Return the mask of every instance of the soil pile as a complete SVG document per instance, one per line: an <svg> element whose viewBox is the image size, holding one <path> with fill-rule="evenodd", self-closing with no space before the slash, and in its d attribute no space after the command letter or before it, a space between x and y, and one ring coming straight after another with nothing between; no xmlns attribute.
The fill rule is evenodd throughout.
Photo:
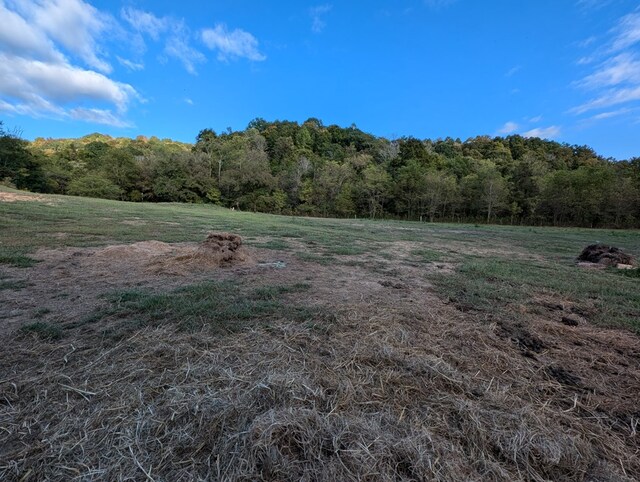
<svg viewBox="0 0 640 482"><path fill-rule="evenodd" d="M248 255L242 245L242 237L231 233L220 233L210 232L204 242L199 245L197 252L199 256L209 261L213 261L218 264L233 264L239 262L243 262L248 259Z"/></svg>
<svg viewBox="0 0 640 482"><path fill-rule="evenodd" d="M252 258L242 243L242 237L231 233L223 233L210 232L204 241L196 245L185 245L175 247L173 252L163 256L159 256L147 263L147 267L156 273L173 274L182 274L194 270L219 267L227 267L251 262Z"/></svg>
<svg viewBox="0 0 640 482"><path fill-rule="evenodd" d="M252 258L242 243L242 237L229 233L215 233L211 232L202 243L178 243L172 244L154 240L122 245L114 245L99 249L89 256L86 263L91 270L113 274L132 273L164 275L175 275L182 276L199 271L220 267L230 267L251 262Z"/></svg>
<svg viewBox="0 0 640 482"><path fill-rule="evenodd" d="M595 244L586 247L578 257L576 261L584 263L591 263L600 265L606 267L619 267L619 265L630 266L636 266L636 260L631 256L623 252L619 248L601 244Z"/></svg>

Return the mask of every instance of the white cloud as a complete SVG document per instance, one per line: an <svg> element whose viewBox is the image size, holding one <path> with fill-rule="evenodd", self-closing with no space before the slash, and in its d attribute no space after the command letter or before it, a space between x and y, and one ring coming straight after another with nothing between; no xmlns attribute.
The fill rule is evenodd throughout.
<svg viewBox="0 0 640 482"><path fill-rule="evenodd" d="M542 115L538 115L538 116L531 117L527 119L530 122L536 124L534 123L538 123L542 121L543 117Z"/></svg>
<svg viewBox="0 0 640 482"><path fill-rule="evenodd" d="M66 103L82 100L104 101L115 105L119 112L125 112L131 100L138 97L134 88L127 84L116 82L98 72L87 70L64 63L56 64L0 54L0 93L5 96L26 101L40 99L38 103L45 100L57 103Z"/></svg>
<svg viewBox="0 0 640 482"><path fill-rule="evenodd" d="M519 129L519 125L516 123L512 121L507 121L498 131L498 133L504 135L510 134L517 131Z"/></svg>
<svg viewBox="0 0 640 482"><path fill-rule="evenodd" d="M599 108L606 108L617 105L631 103L636 101L640 101L640 86L635 86L635 87L616 89L611 89L601 94L600 96L570 110L571 113L581 114Z"/></svg>
<svg viewBox="0 0 640 482"><path fill-rule="evenodd" d="M598 38L594 36L590 36L581 41L577 43L578 46L582 48L585 48L589 46L594 43L597 39Z"/></svg>
<svg viewBox="0 0 640 482"><path fill-rule="evenodd" d="M559 136L561 129L557 126L550 126L543 128L535 128L528 131L522 134L525 137L538 137L544 139L552 139Z"/></svg>
<svg viewBox="0 0 640 482"><path fill-rule="evenodd" d="M174 34L169 37L166 41L164 52L167 56L175 58L182 63L187 71L191 74L196 74L195 65L206 61L206 57L200 52L191 46L189 40L190 33L183 23L180 23L175 26Z"/></svg>
<svg viewBox="0 0 640 482"><path fill-rule="evenodd" d="M591 120L601 120L620 116L633 111L631 110L633 109L626 108L622 108L617 110L604 112L598 114L591 117Z"/></svg>
<svg viewBox="0 0 640 482"><path fill-rule="evenodd" d="M610 4L612 0L577 0L576 5L580 8L586 10L596 10L606 6L606 5Z"/></svg>
<svg viewBox="0 0 640 482"><path fill-rule="evenodd" d="M312 24L311 28L314 33L318 34L322 32L326 26L326 22L324 21L323 16L329 12L332 8L332 4L324 4L313 7L309 9L309 13L312 19Z"/></svg>
<svg viewBox="0 0 640 482"><path fill-rule="evenodd" d="M41 60L59 62L64 61L64 55L55 49L53 42L49 39L45 33L39 30L29 23L17 13L6 8L1 0L0 3L0 34L0 45L2 51L16 55L27 55Z"/></svg>
<svg viewBox="0 0 640 482"><path fill-rule="evenodd" d="M521 70L522 67L519 65L517 65L508 70L505 74L506 77L510 77L514 75L516 73Z"/></svg>
<svg viewBox="0 0 640 482"><path fill-rule="evenodd" d="M612 45L612 50L621 50L632 46L640 41L640 12L636 11L623 17L615 28L614 27L615 38Z"/></svg>
<svg viewBox="0 0 640 482"><path fill-rule="evenodd" d="M192 106L195 105L193 100L189 98L184 98L184 102L187 104Z"/></svg>
<svg viewBox="0 0 640 482"><path fill-rule="evenodd" d="M99 43L104 33L111 29L113 20L110 16L99 11L91 5L81 0L36 0L32 2L17 2L16 5L25 21L74 54L79 56L86 64L102 72L109 73L112 69L109 63L100 56Z"/></svg>
<svg viewBox="0 0 640 482"><path fill-rule="evenodd" d="M161 34L165 32L169 27L170 23L170 19L166 17L160 18L151 13L136 9L131 7L121 9L121 15L123 19L133 27L136 31L147 34L154 40L159 40Z"/></svg>
<svg viewBox="0 0 640 482"><path fill-rule="evenodd" d="M245 58L255 61L262 61L267 58L258 49L258 40L250 33L240 29L229 31L225 24L217 24L214 28L204 29L201 33L202 40L209 49L218 51L218 59L222 61L235 58Z"/></svg>
<svg viewBox="0 0 640 482"><path fill-rule="evenodd" d="M0 32L0 111L37 117L70 118L122 126L127 123L119 118L125 114L132 101L141 99L132 85L115 81L106 75L112 68L102 57L99 46L105 33L113 28L110 17L98 11L90 5L79 0L37 0L33 2L15 1L8 4L0 0L0 22L3 26ZM74 58L82 60L89 68L74 64Z"/></svg>
<svg viewBox="0 0 640 482"><path fill-rule="evenodd" d="M88 122L113 126L114 127L132 127L132 124L121 119L108 110L96 109L75 108L70 110L69 114L71 118Z"/></svg>
<svg viewBox="0 0 640 482"><path fill-rule="evenodd" d="M632 53L624 52L604 62L599 66L598 70L587 76L577 83L579 86L591 89L597 88L614 86L623 83L636 83L640 84L640 61Z"/></svg>
<svg viewBox="0 0 640 482"><path fill-rule="evenodd" d="M206 61L206 57L191 45L193 34L183 19L178 19L166 16L159 17L152 13L130 7L121 9L121 16L137 33L135 40L137 49L141 54L147 49L143 35L149 36L152 40L164 42L163 56L162 61L166 61L167 56L180 61L190 74L196 74L196 65Z"/></svg>
<svg viewBox="0 0 640 482"><path fill-rule="evenodd" d="M579 60L578 64L585 65L592 64L590 71L582 78L574 82L574 86L591 92L591 96L583 103L568 111L575 114L582 114L593 110L604 109L620 105L620 110L631 106L640 100L640 59L635 48L636 44L640 41L640 12L636 10L620 19L614 28L610 30L608 39L592 55ZM599 119L605 119L609 117L605 111ZM598 118L598 113L591 118Z"/></svg>
<svg viewBox="0 0 640 482"><path fill-rule="evenodd" d="M144 69L144 64L141 62L134 62L130 60L122 58L123 57L117 56L116 57L119 63L128 69L132 71L139 71Z"/></svg>
<svg viewBox="0 0 640 482"><path fill-rule="evenodd" d="M455 3L458 0L424 0L424 4L429 7L435 9L446 7Z"/></svg>

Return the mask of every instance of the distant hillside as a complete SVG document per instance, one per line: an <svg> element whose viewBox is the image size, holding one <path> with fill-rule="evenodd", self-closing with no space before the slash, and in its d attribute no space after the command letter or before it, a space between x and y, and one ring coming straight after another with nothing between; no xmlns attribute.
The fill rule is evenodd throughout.
<svg viewBox="0 0 640 482"><path fill-rule="evenodd" d="M203 128L193 145L154 137L116 138L96 133L77 139L37 139L31 143L3 134L0 150L0 181L36 191L134 201L173 202L207 202L247 210L285 214L342 217L389 217L412 220L630 227L640 227L640 157L618 162L599 156L592 148L515 135L504 137L479 136L467 139L419 139L411 137L388 139L364 132L356 127L325 126L319 119L311 118L303 123L254 119L244 131L219 133Z"/></svg>
<svg viewBox="0 0 640 482"><path fill-rule="evenodd" d="M101 133L94 133L78 138L60 138L56 139L39 137L30 143L30 147L49 155L66 149L73 148L79 149L93 143L103 143L112 148L130 148L146 150L147 149L162 149L174 152L183 152L192 150L192 144L184 143L168 139L160 139L154 136L149 138L145 136L138 136L134 138L119 137L115 138Z"/></svg>

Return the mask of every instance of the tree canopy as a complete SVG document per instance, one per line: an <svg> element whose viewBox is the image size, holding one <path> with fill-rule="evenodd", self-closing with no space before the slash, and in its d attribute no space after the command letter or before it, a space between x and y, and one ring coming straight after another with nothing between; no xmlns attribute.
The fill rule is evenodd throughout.
<svg viewBox="0 0 640 482"><path fill-rule="evenodd" d="M625 227L640 227L640 157L618 162L604 158L587 146L574 146L537 138L480 136L464 140L450 138L421 140L413 137L387 139L366 133L355 127L326 126L314 117L304 122L268 121L257 117L242 131L217 132L206 127L197 134L194 145L154 137L114 138L96 133L79 139L37 139L30 143L0 126L0 182L35 191L136 201L172 201L213 203L241 209L296 215L382 217L416 220Z"/></svg>

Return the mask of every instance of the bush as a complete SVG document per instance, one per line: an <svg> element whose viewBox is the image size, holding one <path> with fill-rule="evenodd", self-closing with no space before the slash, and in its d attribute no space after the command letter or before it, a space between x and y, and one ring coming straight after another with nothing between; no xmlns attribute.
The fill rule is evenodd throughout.
<svg viewBox="0 0 640 482"><path fill-rule="evenodd" d="M123 193L121 189L109 180L94 174L90 174L75 180L71 181L68 187L68 194L78 196L111 199L120 199Z"/></svg>

